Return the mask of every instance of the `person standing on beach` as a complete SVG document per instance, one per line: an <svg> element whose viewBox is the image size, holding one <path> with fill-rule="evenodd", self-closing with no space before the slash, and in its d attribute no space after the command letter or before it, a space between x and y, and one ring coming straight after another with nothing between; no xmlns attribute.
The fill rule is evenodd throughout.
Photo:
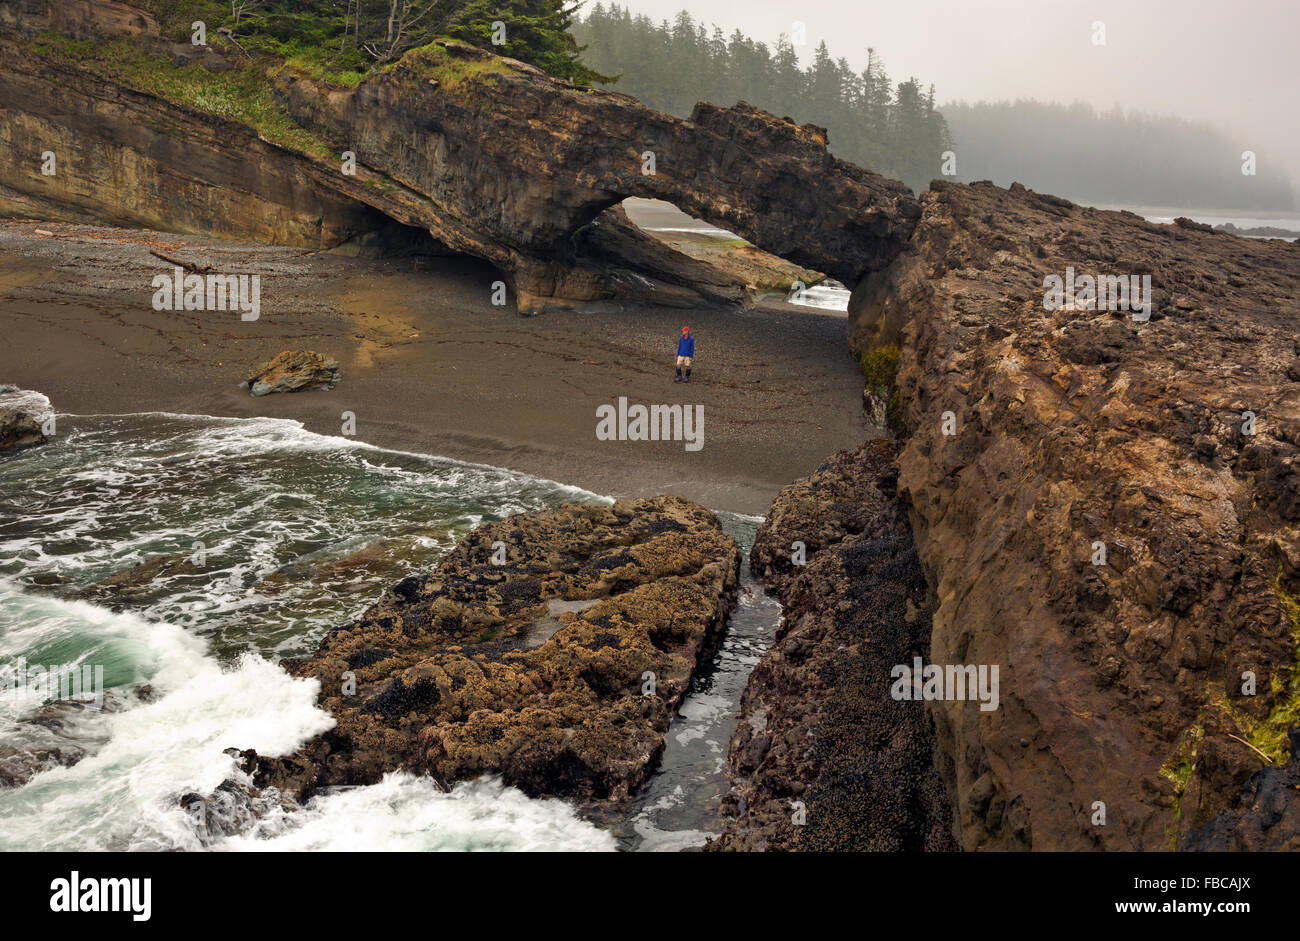
<svg viewBox="0 0 1300 941"><path fill-rule="evenodd" d="M682 335L678 342L676 364L676 375L675 382L690 382L691 369L693 361L695 340L691 334L689 326L682 326ZM683 380L683 368L685 368L685 377Z"/></svg>

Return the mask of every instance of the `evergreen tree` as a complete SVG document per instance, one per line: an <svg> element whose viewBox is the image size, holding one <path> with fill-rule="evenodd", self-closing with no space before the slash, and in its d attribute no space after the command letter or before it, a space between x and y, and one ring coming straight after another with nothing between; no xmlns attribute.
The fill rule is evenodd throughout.
<svg viewBox="0 0 1300 941"><path fill-rule="evenodd" d="M582 60L582 49L570 31L575 16L583 4L564 0L238 0L219 27L246 51L302 57L331 71L360 70L398 60L404 52L442 37L457 38L537 66L557 77L585 84L615 78L589 68ZM505 24L505 40L502 46L493 44L495 21ZM154 0L175 5L176 0Z"/></svg>
<svg viewBox="0 0 1300 941"><path fill-rule="evenodd" d="M574 14L581 4L571 6L560 0L461 0L455 4L458 8L444 27L444 34L537 66L553 76L585 84L595 81L610 82L614 77L590 69L580 60L583 49L569 32ZM496 45L493 41L498 32L497 22L504 26L504 44Z"/></svg>
<svg viewBox="0 0 1300 941"><path fill-rule="evenodd" d="M816 48L811 62L805 69L788 35L779 36L772 48L735 30L730 37L695 21L684 9L669 23L657 24L618 5L597 3L584 20L575 20L573 30L586 48L585 58L593 69L619 74L618 88L659 109L686 117L699 99L728 106L742 99L776 114L827 127L832 150L838 155L921 188L937 174L942 152L949 145L946 126L934 105L932 92L923 95L915 79L904 92L906 113L900 113L888 75L872 49L866 71L858 75L844 58L834 59L825 41Z"/></svg>

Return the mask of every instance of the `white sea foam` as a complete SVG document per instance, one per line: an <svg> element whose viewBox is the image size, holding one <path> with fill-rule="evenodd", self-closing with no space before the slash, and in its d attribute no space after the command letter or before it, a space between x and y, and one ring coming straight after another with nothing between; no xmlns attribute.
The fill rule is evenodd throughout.
<svg viewBox="0 0 1300 941"><path fill-rule="evenodd" d="M334 724L316 705L316 681L294 679L262 655L236 652L244 641L269 652L284 646L313 646L319 632L368 604L380 588L362 579L362 593L340 595L293 575L273 585L265 581L287 567L341 556L400 532L431 559L479 521L567 501L609 502L587 491L496 468L378 448L349 438L318 435L284 419L225 419L154 413L116 416L60 416L59 443L0 466L0 662L103 664L109 704L103 711L56 708L57 724L27 722L42 704L0 688L0 758L34 758L23 767L43 767L25 785L0 791L0 849L139 850L198 849L612 849L613 840L558 801L535 801L495 781L469 782L444 795L428 780L398 773L371 787L335 790L292 812L274 811L240 836L202 839L178 801L186 792L210 795L223 781L249 782L225 748L253 748L266 757L289 753ZM25 589L21 583L45 583L69 593L161 555L185 556L198 541L207 561L187 571L159 570L124 612ZM49 408L44 395L10 390L0 400ZM68 767L40 757L52 748L82 758Z"/></svg>
<svg viewBox="0 0 1300 941"><path fill-rule="evenodd" d="M25 580L39 576L83 587L166 555L173 558L144 585L134 586L136 607L147 617L199 631L222 630L230 640L221 655L230 656L241 640L267 654L298 655L311 648L327 628L359 614L384 586L433 561L481 521L567 502L610 502L588 491L498 468L379 448L354 439L309 433L298 421L266 418L234 419L155 412L107 416L63 416L59 444L32 459L0 466L0 573ZM300 580L302 565L339 558L381 541L403 542L389 569L341 575L333 585ZM200 550L204 561L186 569L178 563Z"/></svg>
<svg viewBox="0 0 1300 941"><path fill-rule="evenodd" d="M42 416L53 412L50 400L44 395L36 391L21 389L15 386L0 384L0 409L12 409L33 412Z"/></svg>
<svg viewBox="0 0 1300 941"><path fill-rule="evenodd" d="M284 754L333 725L333 719L315 706L316 682L294 679L263 658L246 654L233 669L225 669L206 653L206 643L172 624L148 622L133 614L112 612L85 602L23 595L15 599L12 586L5 586L0 602L7 625L3 632L5 651L83 647L82 662L108 661L105 673L131 683L148 682L154 694L147 702L127 693L121 710L83 715L83 734L103 737L103 745L73 766L49 769L17 789L0 791L0 847L10 849L87 849L98 850L196 848L198 842L176 800L186 789L207 793L227 778L239 774L225 747L254 748L267 755ZM15 619L28 625L15 630Z"/></svg>
<svg viewBox="0 0 1300 941"><path fill-rule="evenodd" d="M149 701L127 696L122 710L87 718L80 739L95 750L75 765L46 770L21 787L0 792L0 849L129 850L201 849L203 844L178 799L184 792L211 793L226 779L248 783L225 748L254 748L263 756L285 755L334 725L334 719L314 705L317 682L293 678L268 661L249 653L228 669L206 654L204 642L167 623L149 623L132 614L116 614L87 603L34 596L16 598L8 585L0 607L29 626L3 633L6 651L34 643L47 646L75 638L96 652L120 658L128 652L135 657L134 669L154 690ZM612 850L613 837L578 819L567 805L557 801L536 801L495 781L470 782L443 795L430 780L396 773L375 786L339 790L314 799L303 810L271 817L250 833L218 841L216 849Z"/></svg>
<svg viewBox="0 0 1300 941"><path fill-rule="evenodd" d="M614 503L614 499L579 487L493 465L382 447L352 437L325 435L307 430L301 421L271 417L235 418L155 411L117 415L71 415L67 417L130 418L154 416L165 419L189 420L202 423L194 442L215 454L241 456L285 450L312 451L357 450L419 459L448 467L487 472L507 479L551 486L575 497L594 502ZM377 472L401 475L401 469L386 466L366 465ZM461 482L453 473L445 481L452 487ZM48 404L49 400L39 393L28 393L24 389L23 393L38 396Z"/></svg>
<svg viewBox="0 0 1300 941"><path fill-rule="evenodd" d="M312 799L304 809L279 816L256 834L243 834L223 840L215 848L220 850L321 851L610 851L616 847L612 835L578 818L570 807L559 800L535 800L493 778L459 784L445 794L429 779L400 772L386 775L379 785L340 789Z"/></svg>

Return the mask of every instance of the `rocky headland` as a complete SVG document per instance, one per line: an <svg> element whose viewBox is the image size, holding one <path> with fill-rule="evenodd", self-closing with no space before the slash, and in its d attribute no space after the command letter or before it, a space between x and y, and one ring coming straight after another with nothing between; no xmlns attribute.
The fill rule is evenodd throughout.
<svg viewBox="0 0 1300 941"><path fill-rule="evenodd" d="M1295 243L1244 239L1186 220L1163 226L1025 189L935 182L923 195L829 155L824 132L747 107L701 104L686 121L455 42L435 43L349 88L283 67L267 80L278 123L261 127L206 112L102 58L225 75L219 53L175 48L148 15L125 4L0 2L0 85L9 140L50 140L81 171L47 178L15 164L0 167L0 208L7 214L109 222L328 249L406 244L478 256L501 271L523 313L607 300L744 303L744 281L648 239L616 207L628 195L663 199L780 257L852 286L847 345L862 364L868 404L898 439L838 454L777 498L752 553L753 568L787 607L778 640L754 671L729 757L731 826L713 846L734 849L1279 849L1295 847L1294 735L1300 713L1300 255ZM315 680L338 726L286 759L245 755L257 783L301 796L331 784L369 783L400 767L448 781L493 772L528 793L617 802L644 782L692 673L718 642L736 584L737 549L706 510L674 497L655 500L542 512L480 528L429 574L396 584L364 617L329 634L314 657L285 667ZM963 698L896 699L890 672L913 661L998 670L997 708ZM1116 289L1117 304L1089 304L1081 278ZM355 176L339 170L343 150L359 158Z"/></svg>
<svg viewBox="0 0 1300 941"><path fill-rule="evenodd" d="M664 746L664 736L695 671L715 652L738 588L739 549L710 512L681 498L663 497L604 506L570 506L518 516L477 528L428 574L399 582L359 619L330 632L311 659L283 662L289 673L320 682L320 704L338 724L291 756L271 759L244 753L256 785L304 799L320 787L376 783L384 773L400 769L428 774L444 784L491 773L531 795L560 796L587 803L625 799L646 779Z"/></svg>
<svg viewBox="0 0 1300 941"><path fill-rule="evenodd" d="M894 358L905 445L899 455L899 491L908 502L917 550L935 602L930 656L937 663L999 664L1002 705L989 713L962 702L932 702L939 762L953 796L956 834L962 848L1159 849L1183 847L1190 832L1237 806L1242 790L1261 769L1287 762L1287 730L1300 722L1298 538L1300 534L1300 360L1300 251L1291 243L1240 239L1185 220L1156 226L1132 214L1089 209L1021 188L936 183L921 197L922 217L906 252L857 287L850 309L850 344L867 358ZM1047 278L1079 274L1150 275L1150 312L1051 305Z"/></svg>

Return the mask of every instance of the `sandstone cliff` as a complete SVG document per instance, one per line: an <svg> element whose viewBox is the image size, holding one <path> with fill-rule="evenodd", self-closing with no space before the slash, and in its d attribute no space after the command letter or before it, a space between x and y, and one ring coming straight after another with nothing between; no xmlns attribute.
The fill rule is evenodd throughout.
<svg viewBox="0 0 1300 941"><path fill-rule="evenodd" d="M151 16L125 3L77 0L0 1L0 136L22 158L0 167L0 213L73 221L95 221L329 249L394 227L437 248L484 257L502 270L524 312L594 300L734 299L744 280L701 276L700 263L649 238L612 211L629 195L664 199L781 257L849 283L888 263L907 238L919 210L907 187L829 156L824 130L779 119L742 103L728 110L701 103L688 121L655 111L624 95L557 82L528 65L450 40L412 51L391 68L374 71L355 88L334 86L272 63L236 67L215 52L163 37ZM59 170L50 176L40 171L44 152L55 153ZM356 175L343 173L343 152L356 154Z"/></svg>

